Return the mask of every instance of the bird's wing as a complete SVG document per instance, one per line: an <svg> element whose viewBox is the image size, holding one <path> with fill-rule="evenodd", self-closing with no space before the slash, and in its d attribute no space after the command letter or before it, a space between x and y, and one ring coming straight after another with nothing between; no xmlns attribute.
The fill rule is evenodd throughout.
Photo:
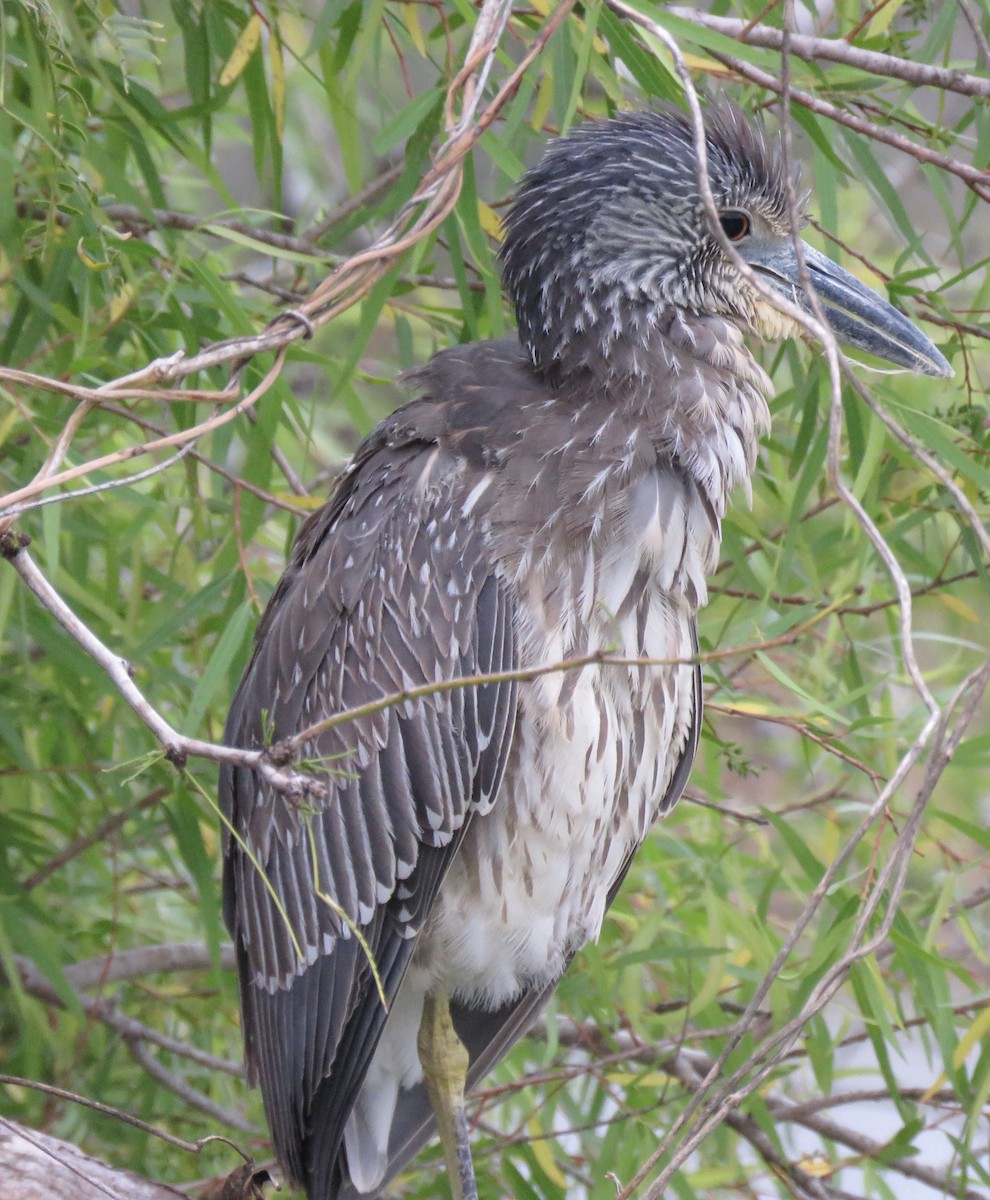
<svg viewBox="0 0 990 1200"><path fill-rule="evenodd" d="M237 949L249 1076L260 1082L276 1148L283 1165L300 1181L330 1176L350 1109L386 1019L371 965L374 961L386 1000L391 1001L472 810L489 806L498 791L514 723L516 684L495 681L377 707L375 702L413 688L510 670L516 666L513 622L504 586L486 557L482 535L461 512L463 489L472 485L437 448L411 438L397 444L395 428L368 441L332 502L305 527L259 629L257 648L232 705L225 738L230 745L259 748L336 714L365 707L361 714L312 736L302 755L327 788L326 799L303 804L287 799L246 768L223 768L220 806L234 833L225 835L224 912Z"/></svg>

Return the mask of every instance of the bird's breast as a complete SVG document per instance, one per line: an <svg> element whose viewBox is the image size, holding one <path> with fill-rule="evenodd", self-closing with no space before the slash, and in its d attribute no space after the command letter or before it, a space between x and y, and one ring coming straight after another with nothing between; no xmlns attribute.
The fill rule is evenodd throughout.
<svg viewBox="0 0 990 1200"><path fill-rule="evenodd" d="M462 1001L491 1007L502 1004L525 988L556 980L573 952L598 935L611 890L650 828L689 738L693 717L692 604L684 596L701 592L711 553L711 524L703 511L692 513L687 486L653 472L640 479L588 537L557 541L559 549L513 576L521 665L547 672L521 686L517 720L503 786L490 812L473 818L417 951L417 964Z"/></svg>

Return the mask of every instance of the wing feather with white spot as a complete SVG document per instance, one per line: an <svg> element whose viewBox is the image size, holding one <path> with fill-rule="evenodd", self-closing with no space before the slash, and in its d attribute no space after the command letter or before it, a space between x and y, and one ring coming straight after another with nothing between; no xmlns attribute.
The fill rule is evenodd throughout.
<svg viewBox="0 0 990 1200"><path fill-rule="evenodd" d="M387 1000L395 995L421 927L472 812L490 808L500 785L514 721L516 686L504 681L447 690L385 704L379 702L427 685L511 670L517 666L513 617L504 587L486 556L483 533L462 510L481 480L480 471L446 460L427 442L397 439L393 427L366 442L331 502L307 523L259 628L256 650L235 698L225 734L228 744L255 749L353 709L360 713L314 735L302 751L305 764L327 787L326 799L306 807L275 791L250 769L225 767L221 774L221 808L238 836L225 835L224 913L237 948L249 1074L261 1084L278 1155L299 1181L312 1169L313 1146L306 1148L318 1100L322 1160L333 1162L348 1112L385 1020L368 957L376 963Z"/></svg>

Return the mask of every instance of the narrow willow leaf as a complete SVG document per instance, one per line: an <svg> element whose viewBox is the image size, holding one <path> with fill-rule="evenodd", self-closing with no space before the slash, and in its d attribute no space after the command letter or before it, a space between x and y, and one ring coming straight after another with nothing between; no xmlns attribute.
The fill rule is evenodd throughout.
<svg viewBox="0 0 990 1200"><path fill-rule="evenodd" d="M260 46L262 30L262 18L257 14L253 14L248 20L231 54L220 73L218 83L223 87L229 87L238 80L246 68L251 58Z"/></svg>

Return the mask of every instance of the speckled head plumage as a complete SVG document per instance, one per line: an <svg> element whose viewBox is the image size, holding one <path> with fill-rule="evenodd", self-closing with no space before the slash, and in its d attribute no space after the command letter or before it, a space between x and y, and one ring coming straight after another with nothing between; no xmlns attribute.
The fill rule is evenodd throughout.
<svg viewBox="0 0 990 1200"><path fill-rule="evenodd" d="M759 296L720 248L709 227L698 186L694 133L689 117L674 107L626 112L608 120L587 123L549 145L541 162L526 174L505 219L505 240L500 254L504 283L515 307L521 340L538 372L555 380L585 369L608 376L615 362L631 360L620 348L645 345L681 313L727 318L746 332L772 338L796 333L797 326ZM708 108L705 117L709 178L723 227L748 263L788 299L809 308L801 290L788 215L788 176L780 142L735 106L723 101ZM809 246L806 255L820 297L835 304L833 326L840 338L898 364L936 374L947 374L948 366L928 340L890 306ZM804 210L795 169L794 178L799 213Z"/></svg>
<svg viewBox="0 0 990 1200"><path fill-rule="evenodd" d="M727 314L749 324L749 295L709 231L697 182L694 137L689 117L675 108L623 113L610 120L580 125L568 136L551 143L542 161L527 173L506 218L501 258L505 283L516 309L521 337L538 368L564 372L589 364L593 354L608 357L610 347L621 337L647 336L649 328L676 310ZM787 193L785 168L779 148L758 125L750 124L736 107L724 104L709 110L706 120L710 180L718 209L746 211L779 237L786 236Z"/></svg>

